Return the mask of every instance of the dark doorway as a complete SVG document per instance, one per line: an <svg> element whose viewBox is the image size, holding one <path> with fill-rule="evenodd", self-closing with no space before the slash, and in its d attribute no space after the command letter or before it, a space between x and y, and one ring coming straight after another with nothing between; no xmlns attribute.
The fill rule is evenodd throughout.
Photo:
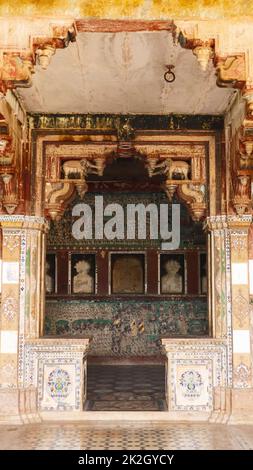
<svg viewBox="0 0 253 470"><path fill-rule="evenodd" d="M161 365L95 365L88 365L88 374L87 395L86 410L99 411L162 411L166 410L165 393L165 367Z"/></svg>

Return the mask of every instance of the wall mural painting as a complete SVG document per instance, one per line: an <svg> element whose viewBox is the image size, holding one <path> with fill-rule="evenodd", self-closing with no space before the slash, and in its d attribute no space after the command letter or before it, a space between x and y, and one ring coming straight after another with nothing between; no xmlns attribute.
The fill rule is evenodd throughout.
<svg viewBox="0 0 253 470"><path fill-rule="evenodd" d="M95 294L95 254L71 254L71 292L74 294Z"/></svg>
<svg viewBox="0 0 253 470"><path fill-rule="evenodd" d="M64 336L74 336L92 337L90 354L96 356L153 356L162 354L161 337L166 336L186 337L208 336L207 301L203 298L195 299L193 303L191 300L139 300L135 298L135 300L121 300L117 299L105 301L95 300L73 300L69 302L62 300L48 300L46 306L46 325L45 334Z"/></svg>
<svg viewBox="0 0 253 470"><path fill-rule="evenodd" d="M57 294L52 296L48 295L46 302L46 328L44 332L48 335L93 337L89 354L97 356L151 356L162 355L161 337L192 337L208 335L208 320L206 290L206 259L204 255L206 248L206 236L203 231L202 224L193 222L185 206L181 204L180 218L181 242L178 252L161 252L161 239L152 239L147 231L147 239L106 239L77 239L72 236L72 206L67 210L62 220L52 222L47 241L48 252L55 253L59 260L58 290L48 278L47 293ZM153 204L160 205L168 202L166 193L144 192L103 192L104 205L117 202L125 209L127 204L136 204L141 201L144 205ZM86 193L84 202L91 207L93 214L95 193ZM52 267L58 265L48 258L47 275L55 279ZM78 198L73 201L73 205L83 202ZM171 226L170 214L167 226Z"/></svg>
<svg viewBox="0 0 253 470"><path fill-rule="evenodd" d="M145 277L144 273L145 269L145 258L144 254L120 254L111 254L111 290L112 294L143 294L145 290Z"/></svg>
<svg viewBox="0 0 253 470"><path fill-rule="evenodd" d="M185 262L183 254L160 254L160 294L183 294L185 290L184 284L185 272Z"/></svg>

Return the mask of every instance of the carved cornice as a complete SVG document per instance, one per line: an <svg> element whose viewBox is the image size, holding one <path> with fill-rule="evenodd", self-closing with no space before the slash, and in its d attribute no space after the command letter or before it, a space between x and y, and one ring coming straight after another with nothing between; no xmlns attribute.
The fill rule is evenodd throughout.
<svg viewBox="0 0 253 470"><path fill-rule="evenodd" d="M38 229L42 230L47 231L49 227L48 223L46 219L42 217L22 215L9 215L5 214L7 215L0 215L0 225L2 229Z"/></svg>
<svg viewBox="0 0 253 470"><path fill-rule="evenodd" d="M248 214L246 215L219 215L215 216L207 217L206 221L205 226L208 230L214 230L235 229L243 229L247 230L252 222L252 215Z"/></svg>
<svg viewBox="0 0 253 470"><path fill-rule="evenodd" d="M77 144L63 144L59 145L55 144L48 144L46 147L46 155L68 158L74 157L77 158L94 158L103 157L117 150L117 144L112 144L110 145L97 142L93 144L89 142L85 143Z"/></svg>
<svg viewBox="0 0 253 470"><path fill-rule="evenodd" d="M29 124L31 128L37 130L56 129L60 130L65 129L84 129L90 132L99 129L101 133L110 131L116 133L109 137L117 139L116 134L119 129L129 117L129 115L99 114L85 114L81 115L77 114L72 115L66 114L59 115L47 114L33 114L29 116ZM153 131L154 129L168 132L183 129L208 131L211 130L222 130L224 125L224 120L222 116L208 115L188 115L184 114L164 115L159 115L142 114L138 115L131 115L131 124L136 131L144 132Z"/></svg>
<svg viewBox="0 0 253 470"><path fill-rule="evenodd" d="M78 32L109 32L113 33L120 32L128 32L151 31L166 31L171 32L174 38L176 31L176 27L173 21L157 20L143 20L139 19L133 20L124 20L116 19L118 20L104 19L80 19L76 21L76 27Z"/></svg>
<svg viewBox="0 0 253 470"><path fill-rule="evenodd" d="M138 152L142 155L150 157L161 157L163 158L169 156L182 157L180 158L191 157L200 157L205 158L206 154L205 151L205 146L201 145L189 143L190 144L180 144L180 145L173 143L169 144L167 143L162 145L142 144L135 143L134 146L137 152Z"/></svg>

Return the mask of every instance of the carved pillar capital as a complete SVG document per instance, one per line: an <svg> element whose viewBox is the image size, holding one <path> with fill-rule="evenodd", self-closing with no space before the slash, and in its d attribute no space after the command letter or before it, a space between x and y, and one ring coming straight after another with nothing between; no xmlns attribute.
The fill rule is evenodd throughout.
<svg viewBox="0 0 253 470"><path fill-rule="evenodd" d="M249 227L252 222L252 215L248 214L246 215L219 215L215 216L207 217L205 224L205 227L210 231L229 229L248 230Z"/></svg>
<svg viewBox="0 0 253 470"><path fill-rule="evenodd" d="M44 217L31 216L25 215L8 215L2 214L4 215L0 215L0 226L3 230L6 229L18 229L16 230L23 229L40 230L44 232L47 232L49 228L49 225L47 221Z"/></svg>

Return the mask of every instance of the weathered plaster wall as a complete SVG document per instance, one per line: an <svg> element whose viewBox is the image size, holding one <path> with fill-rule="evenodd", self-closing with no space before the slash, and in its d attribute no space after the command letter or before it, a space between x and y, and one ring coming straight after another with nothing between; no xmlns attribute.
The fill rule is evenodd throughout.
<svg viewBox="0 0 253 470"><path fill-rule="evenodd" d="M82 17L113 18L140 18L142 19L175 17L212 19L228 17L230 18L239 15L245 16L253 14L253 4L247 1L247 5L241 0L234 1L230 0L222 1L224 0L179 0L175 1L167 0L110 0L106 1L96 0L56 0L53 2L46 0L15 0L11 2L5 0L0 1L0 14L3 15L9 14L14 16L19 15L56 15Z"/></svg>

